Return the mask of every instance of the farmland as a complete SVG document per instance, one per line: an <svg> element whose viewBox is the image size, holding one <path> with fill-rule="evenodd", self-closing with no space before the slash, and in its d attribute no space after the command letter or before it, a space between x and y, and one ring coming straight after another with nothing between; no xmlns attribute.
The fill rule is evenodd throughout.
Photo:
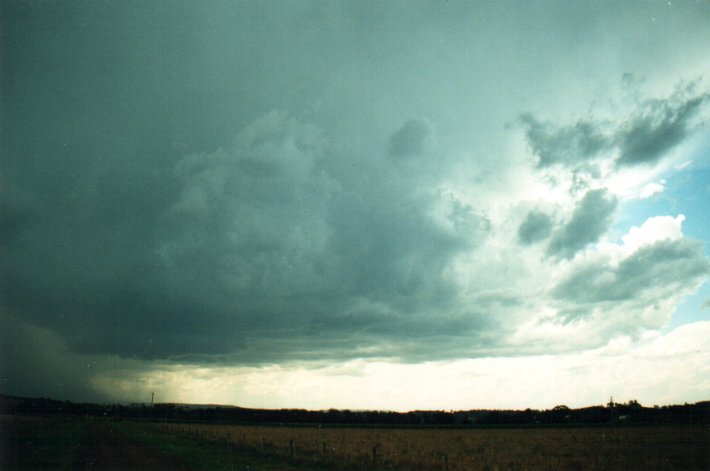
<svg viewBox="0 0 710 471"><path fill-rule="evenodd" d="M95 419L80 417L6 417L1 417L3 469L87 469L86 463L113 459L110 449L131 451L134 455L131 469L143 469L140 459L153 459L151 467L155 469L157 459L171 464L164 469L248 469L252 470L307 469L361 470L521 470L525 469L556 470L647 469L653 470L710 469L710 429L705 425L491 428L429 428L219 425L200 423L177 423L120 419Z"/></svg>
<svg viewBox="0 0 710 471"><path fill-rule="evenodd" d="M0 469L67 469L71 467L75 455L85 435L90 419L80 417L14 416L0 415Z"/></svg>
<svg viewBox="0 0 710 471"><path fill-rule="evenodd" d="M456 429L434 428L391 428L291 426L259 426L126 422L124 426L135 433L139 430L148 431L159 436L220 444L236 454L243 453L280 459L289 465L347 470L368 469L426 470L507 470L530 469L571 470L630 469L710 469L710 432L706 426L601 427L499 428Z"/></svg>
<svg viewBox="0 0 710 471"><path fill-rule="evenodd" d="M648 408L633 402L576 409L561 406L542 411L418 411L403 413L380 411L347 411L263 410L224 406L198 406L167 404L102 405L0 395L0 469L83 469L258 470L262 471L330 469L339 470L602 470L607 469L710 470L710 409L707 402Z"/></svg>

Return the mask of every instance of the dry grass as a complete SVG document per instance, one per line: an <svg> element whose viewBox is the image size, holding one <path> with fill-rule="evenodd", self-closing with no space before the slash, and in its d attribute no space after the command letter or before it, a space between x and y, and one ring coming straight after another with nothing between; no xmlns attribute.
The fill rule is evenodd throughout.
<svg viewBox="0 0 710 471"><path fill-rule="evenodd" d="M199 424L153 424L152 426L171 433L228 443L238 450L249 450L288 458L293 443L293 454L290 458L293 462L339 469L464 470L517 470L522 469L561 470L642 469L710 469L710 429L706 426L669 426L647 427L489 429L418 429L245 426L226 426ZM373 467L373 447L376 463Z"/></svg>

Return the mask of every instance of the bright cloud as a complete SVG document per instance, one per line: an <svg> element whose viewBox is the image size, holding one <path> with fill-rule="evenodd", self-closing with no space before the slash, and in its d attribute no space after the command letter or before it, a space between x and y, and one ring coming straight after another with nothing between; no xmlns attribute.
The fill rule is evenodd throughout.
<svg viewBox="0 0 710 471"><path fill-rule="evenodd" d="M674 218L670 216L659 216L650 218L643 223L640 227L634 226L622 238L625 247L633 251L644 245L648 245L654 242L664 240L676 240L682 238L681 225L685 218L682 214Z"/></svg>
<svg viewBox="0 0 710 471"><path fill-rule="evenodd" d="M661 180L660 182L653 182L645 185L640 191L638 196L641 200L661 193L664 191L665 180Z"/></svg>

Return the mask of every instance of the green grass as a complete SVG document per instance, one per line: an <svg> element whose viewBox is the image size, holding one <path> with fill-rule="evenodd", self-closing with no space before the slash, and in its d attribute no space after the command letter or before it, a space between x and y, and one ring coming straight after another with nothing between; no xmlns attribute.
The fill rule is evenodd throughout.
<svg viewBox="0 0 710 471"><path fill-rule="evenodd" d="M0 421L0 469L7 470L22 469L43 470L70 469L75 453L83 438L90 419L78 417L63 417L1 416Z"/></svg>
<svg viewBox="0 0 710 471"><path fill-rule="evenodd" d="M290 462L287 458L270 456L251 450L238 448L233 444L223 440L208 440L192 434L168 432L149 427L138 422L117 420L109 422L111 427L125 434L135 441L160 450L182 461L195 470L219 470L248 469L254 471L274 471L287 469L304 470L323 469L306 466L297 462Z"/></svg>

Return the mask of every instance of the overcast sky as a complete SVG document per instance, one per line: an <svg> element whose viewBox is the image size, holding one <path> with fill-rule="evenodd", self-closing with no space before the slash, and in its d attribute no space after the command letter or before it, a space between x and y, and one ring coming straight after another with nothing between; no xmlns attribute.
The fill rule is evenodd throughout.
<svg viewBox="0 0 710 471"><path fill-rule="evenodd" d="M646 405L710 400L710 163L710 3L701 1L372 2L2 1L0 14L1 133L0 138L0 392L75 400L110 401L175 401L274 407L382 409L582 406L635 398Z"/></svg>

